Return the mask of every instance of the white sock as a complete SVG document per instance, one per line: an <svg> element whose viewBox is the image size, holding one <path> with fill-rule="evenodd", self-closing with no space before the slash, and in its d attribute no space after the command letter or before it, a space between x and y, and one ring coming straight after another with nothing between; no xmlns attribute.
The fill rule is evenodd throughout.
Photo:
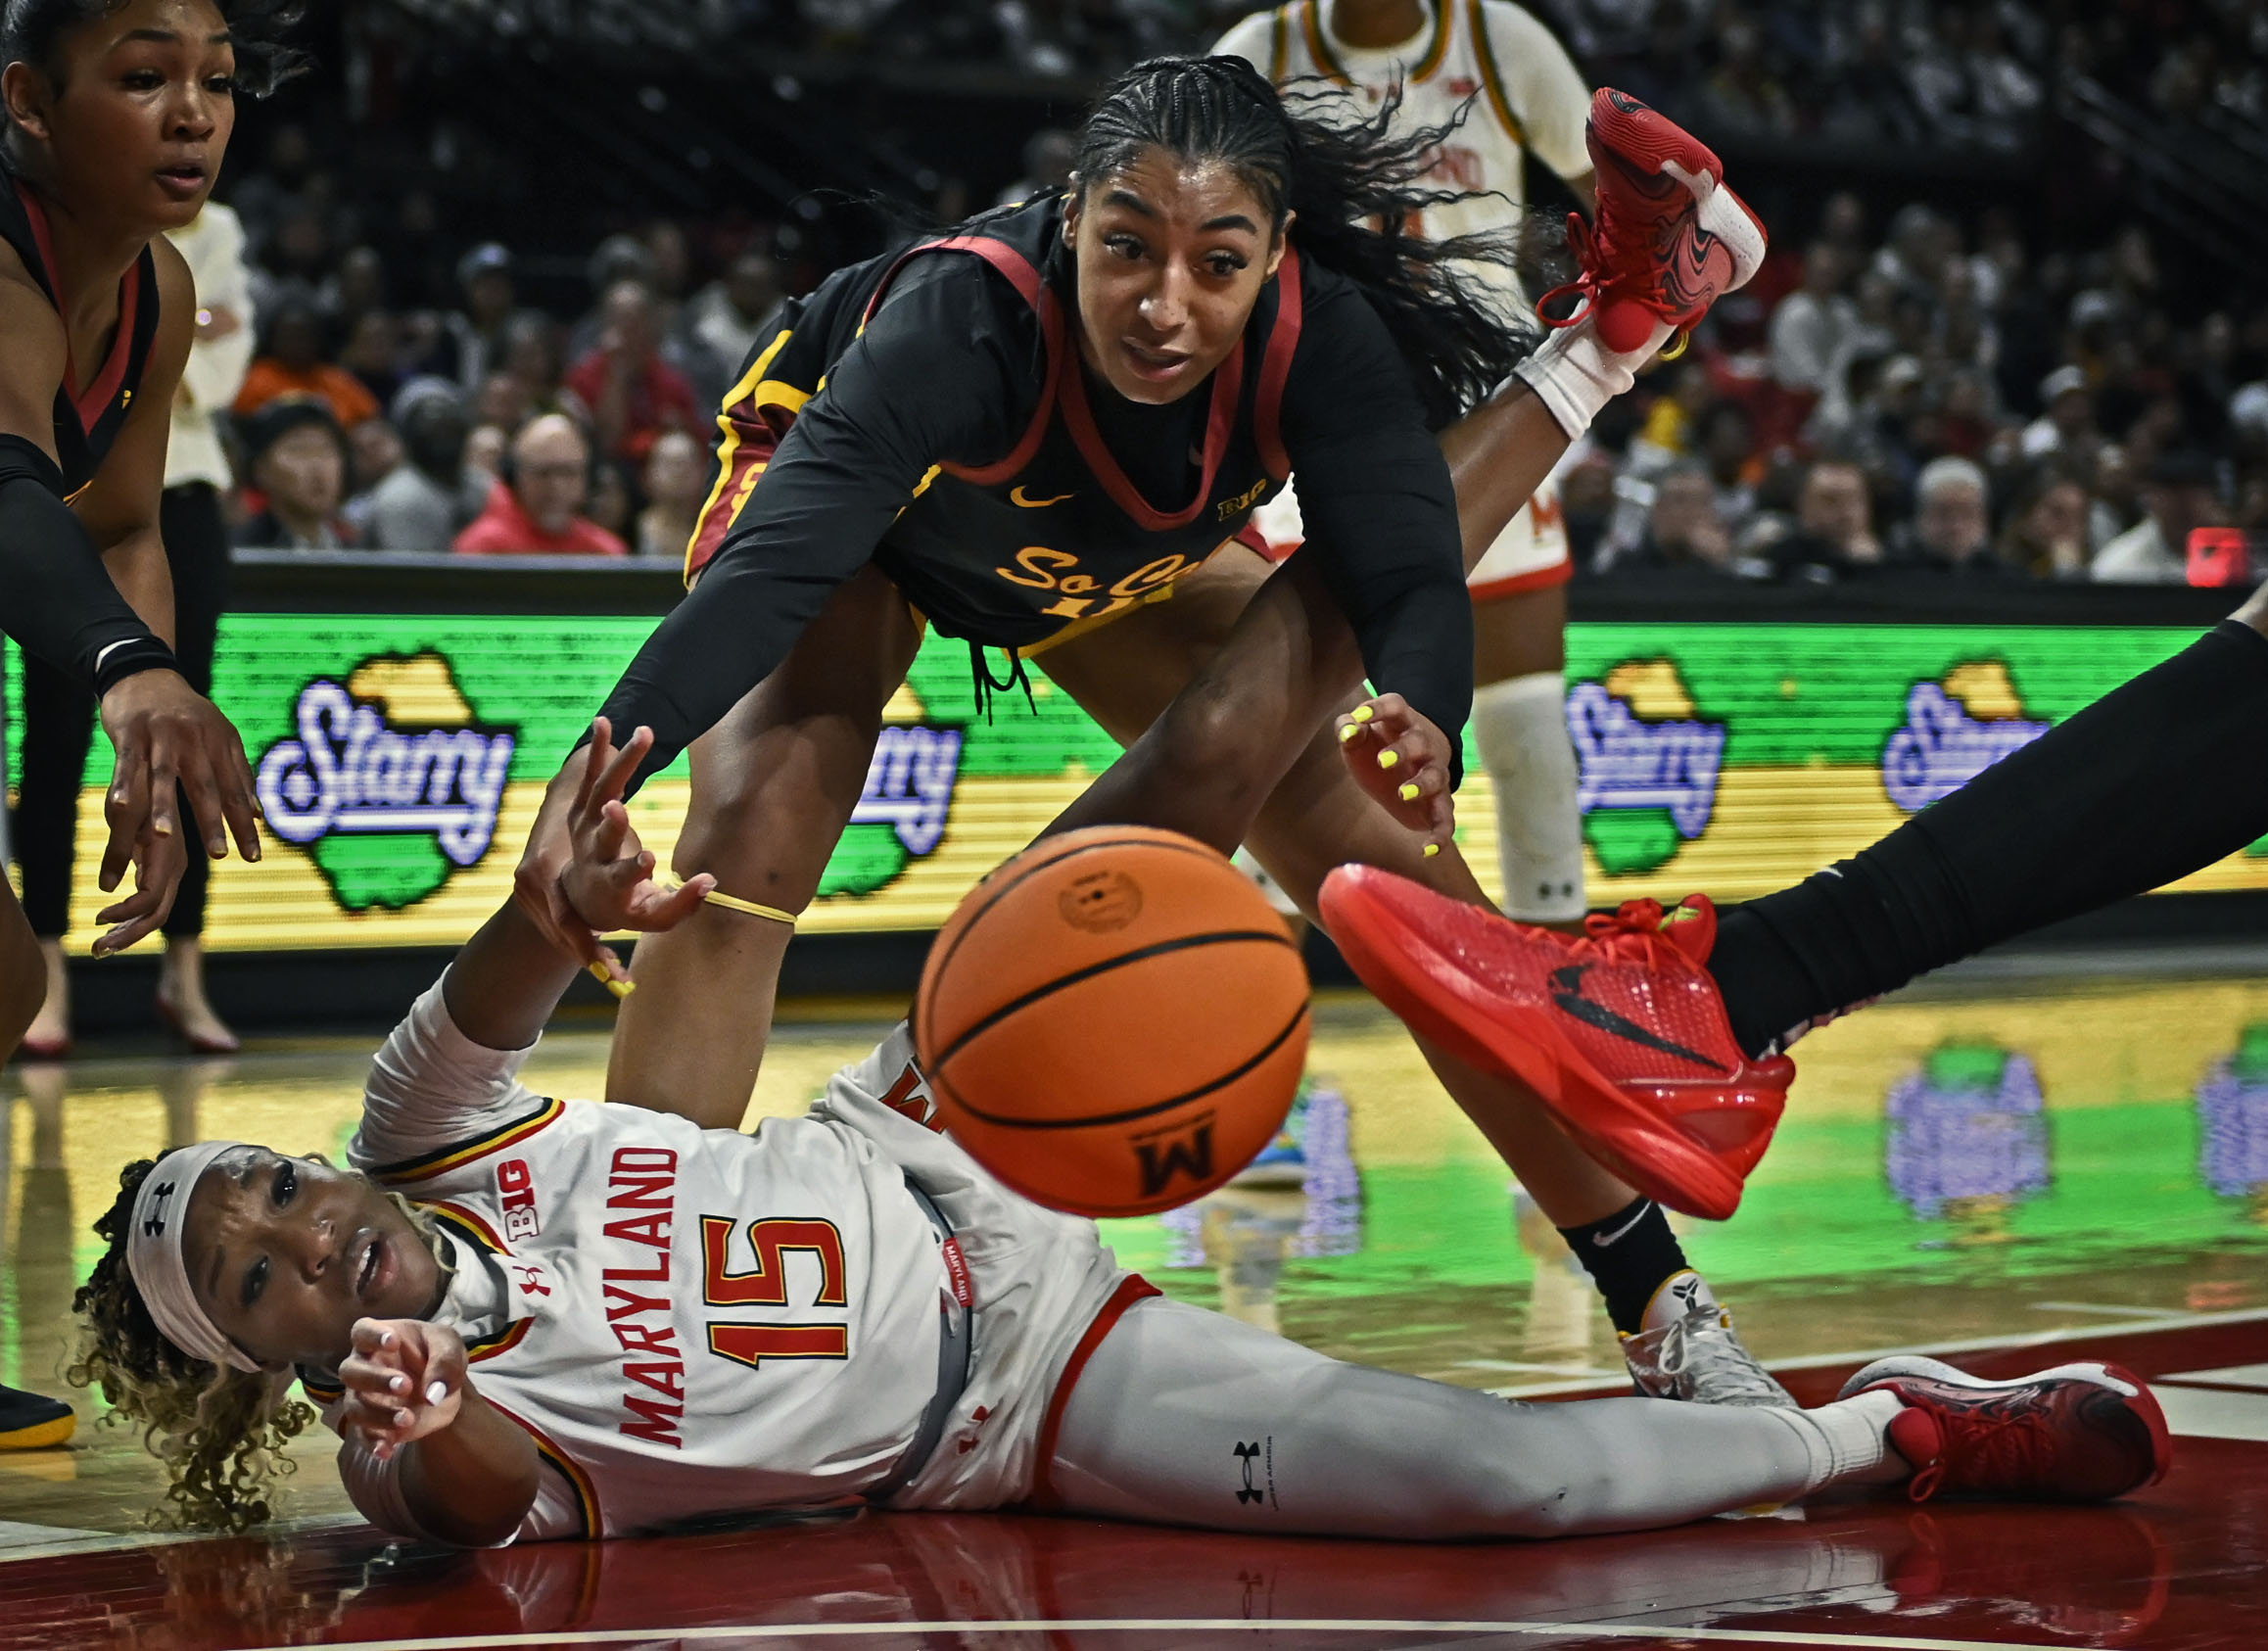
<svg viewBox="0 0 2268 1651"><path fill-rule="evenodd" d="M1550 331L1535 352L1513 368L1513 375L1528 383L1571 440L1583 436L1607 402L1633 387L1635 374L1669 339L1671 328L1657 321L1646 345L1638 351L1622 354L1609 351L1599 339L1593 321L1588 317L1574 326Z"/></svg>
<svg viewBox="0 0 2268 1651"><path fill-rule="evenodd" d="M1890 1449L1886 1436L1887 1425L1904 1406L1894 1393L1878 1390L1809 1410L1759 1410L1754 1413L1775 1416L1801 1433L1813 1466L1806 1493L1835 1483L1893 1483L1908 1476L1912 1469Z"/></svg>
<svg viewBox="0 0 2268 1651"><path fill-rule="evenodd" d="M1579 767L1565 720L1563 673L1544 671L1479 686L1471 719L1476 742L1494 787L1497 837L1506 914L1521 920L1545 922L1579 920L1586 910L1581 813L1578 807Z"/></svg>

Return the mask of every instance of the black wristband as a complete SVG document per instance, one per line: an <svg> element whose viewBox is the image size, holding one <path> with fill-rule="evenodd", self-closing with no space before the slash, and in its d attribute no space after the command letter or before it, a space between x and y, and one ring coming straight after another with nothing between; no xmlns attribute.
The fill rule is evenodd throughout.
<svg viewBox="0 0 2268 1651"><path fill-rule="evenodd" d="M99 698L118 683L130 676L154 669L180 671L174 651L158 637L146 635L105 646L94 668L93 677L95 694Z"/></svg>

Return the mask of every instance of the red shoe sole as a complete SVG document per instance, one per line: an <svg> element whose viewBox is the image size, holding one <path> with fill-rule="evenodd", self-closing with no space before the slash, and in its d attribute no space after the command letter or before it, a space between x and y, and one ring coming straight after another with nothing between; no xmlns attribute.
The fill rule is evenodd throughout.
<svg viewBox="0 0 2268 1651"><path fill-rule="evenodd" d="M1559 1034L1548 1012L1473 999L1470 984L1443 967L1402 917L1364 884L1369 868L1346 867L1333 872L1322 886L1320 908L1327 931L1363 983L1407 1025L1470 1064L1514 1080L1533 1092L1587 1152L1639 1192L1677 1211L1709 1219L1727 1219L1738 1207L1744 1184L1714 1158L1627 1097Z"/></svg>
<svg viewBox="0 0 2268 1651"><path fill-rule="evenodd" d="M1594 92L1588 119L1609 149L1639 164L1643 171L1660 172L1671 163L1691 176L1704 171L1721 180L1724 168L1717 155L1704 144L1657 111L1607 87Z"/></svg>

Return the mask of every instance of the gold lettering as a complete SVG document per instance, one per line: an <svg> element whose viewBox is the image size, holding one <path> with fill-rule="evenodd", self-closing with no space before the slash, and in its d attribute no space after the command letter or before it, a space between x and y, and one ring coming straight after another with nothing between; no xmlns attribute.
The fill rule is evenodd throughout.
<svg viewBox="0 0 2268 1651"><path fill-rule="evenodd" d="M1188 566L1186 558L1177 552L1151 562L1116 581L1109 589L1113 596L1131 597L1172 581Z"/></svg>
<svg viewBox="0 0 2268 1651"><path fill-rule="evenodd" d="M1042 546L1024 546L1016 553L1016 562L1023 572L1019 573L1004 566L995 568L996 575L1016 585L1039 590L1054 590L1058 588L1057 578L1049 569L1077 567L1080 559L1077 555Z"/></svg>
<svg viewBox="0 0 2268 1651"><path fill-rule="evenodd" d="M1243 495L1220 501L1216 507L1217 512L1216 519L1224 521L1253 506L1263 495L1271 484L1268 480L1263 479Z"/></svg>

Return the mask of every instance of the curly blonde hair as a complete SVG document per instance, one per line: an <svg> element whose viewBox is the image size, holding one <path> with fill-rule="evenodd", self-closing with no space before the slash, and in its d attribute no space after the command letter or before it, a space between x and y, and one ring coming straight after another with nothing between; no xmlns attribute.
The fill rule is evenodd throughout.
<svg viewBox="0 0 2268 1651"><path fill-rule="evenodd" d="M106 1421L140 1425L146 1449L165 1464L171 1481L163 1505L149 1515L155 1527L240 1533L275 1518L276 1482L296 1470L285 1448L316 1419L314 1408L289 1396L292 1372L243 1372L191 1357L174 1346L157 1328L125 1262L126 1236L137 1192L165 1156L129 1163L120 1171L118 1199L92 1226L108 1246L72 1301L82 1322L79 1356L67 1373L74 1386L99 1389L112 1410ZM439 1258L447 1262L440 1235L429 1216L397 1194L389 1194Z"/></svg>

